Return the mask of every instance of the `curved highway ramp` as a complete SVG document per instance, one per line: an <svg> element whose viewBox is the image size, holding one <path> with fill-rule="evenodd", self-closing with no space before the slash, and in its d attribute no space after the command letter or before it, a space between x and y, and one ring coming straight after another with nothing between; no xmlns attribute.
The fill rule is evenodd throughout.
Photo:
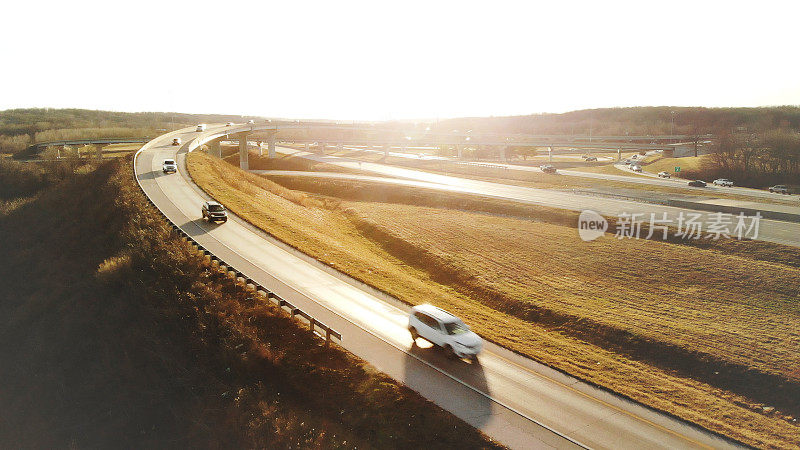
<svg viewBox="0 0 800 450"><path fill-rule="evenodd" d="M207 224L201 219L200 206L207 197L187 176L185 161L186 152L203 142L203 138L223 127L208 126L208 131L197 133L192 129L178 130L155 139L144 146L135 159L135 173L144 192L165 215L206 249L231 265L238 271L340 332L342 346L510 448L731 448L736 444L701 429L619 397L488 343L477 364L451 359L424 345L413 345L406 328L407 306L370 289L291 249L234 216L224 225ZM168 158L178 159L179 174L163 175L160 164ZM181 147L170 145L173 137L181 137L185 144Z"/></svg>

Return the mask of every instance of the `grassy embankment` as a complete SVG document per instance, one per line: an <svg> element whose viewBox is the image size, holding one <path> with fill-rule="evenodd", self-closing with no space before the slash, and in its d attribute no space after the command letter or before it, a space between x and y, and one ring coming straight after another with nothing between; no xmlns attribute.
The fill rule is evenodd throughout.
<svg viewBox="0 0 800 450"><path fill-rule="evenodd" d="M674 177L689 179L703 179L703 174L708 168L710 161L710 155L704 155L696 157L670 158L665 157L652 159L647 161L643 164L643 169L649 172L654 173L665 171L669 173ZM678 172L673 171L675 167L680 167L682 171Z"/></svg>
<svg viewBox="0 0 800 450"><path fill-rule="evenodd" d="M218 270L181 240L147 202L132 177L129 159L96 166L73 162L43 166L0 161L0 298L0 435L0 448L178 447L183 448L351 448L494 447L475 430L337 348L326 349L296 322Z"/></svg>
<svg viewBox="0 0 800 450"><path fill-rule="evenodd" d="M398 189L349 189L350 197L368 191L371 202L326 202L249 174L197 152L189 157L190 174L208 193L257 226L322 261L411 304L432 302L464 317L482 336L560 369L749 444L764 447L784 447L795 442L798 429L789 415L798 413L798 328L797 293L800 289L800 253L794 249L759 243L727 242L694 247L672 243L602 239L588 244L579 240L573 227L575 216L545 208L525 207L522 215L542 221L496 216L491 202L470 201L419 192L405 194L404 201L427 204L436 208L380 203L381 199L402 202ZM504 204L503 215L521 215L514 208ZM491 214L460 211L452 209L478 209ZM338 193L348 190L335 184Z"/></svg>

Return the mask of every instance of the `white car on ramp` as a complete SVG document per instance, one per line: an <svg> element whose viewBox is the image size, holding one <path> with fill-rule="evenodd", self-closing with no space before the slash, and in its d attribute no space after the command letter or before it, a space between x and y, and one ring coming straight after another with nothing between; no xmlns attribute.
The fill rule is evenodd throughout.
<svg viewBox="0 0 800 450"><path fill-rule="evenodd" d="M456 357L475 359L483 346L482 339L467 326L462 320L446 311L429 304L424 304L413 307L409 317L408 329L414 341L420 336L435 345L443 348Z"/></svg>

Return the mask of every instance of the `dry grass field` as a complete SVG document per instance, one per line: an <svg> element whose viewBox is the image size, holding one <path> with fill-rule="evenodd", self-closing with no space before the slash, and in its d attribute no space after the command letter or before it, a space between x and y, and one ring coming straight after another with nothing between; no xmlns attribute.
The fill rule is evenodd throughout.
<svg viewBox="0 0 800 450"><path fill-rule="evenodd" d="M142 147L142 144L136 143L131 144L113 144L107 145L103 147L103 158L112 157L122 157L137 151L138 149Z"/></svg>
<svg viewBox="0 0 800 450"><path fill-rule="evenodd" d="M190 175L203 189L241 217L317 259L412 305L429 301L458 314L486 338L569 373L754 446L779 448L796 445L799 429L791 416L799 414L800 312L797 301L800 288L800 253L791 248L768 252L757 243L701 248L661 242L617 240L607 237L588 244L580 241L574 228L541 221L451 209L373 202L347 202L295 192L196 151L188 159Z"/></svg>

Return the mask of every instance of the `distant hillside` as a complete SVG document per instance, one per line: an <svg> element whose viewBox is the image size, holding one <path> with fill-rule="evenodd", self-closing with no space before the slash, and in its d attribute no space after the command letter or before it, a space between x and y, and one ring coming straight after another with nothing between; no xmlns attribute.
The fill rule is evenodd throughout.
<svg viewBox="0 0 800 450"><path fill-rule="evenodd" d="M800 106L789 106L750 108L723 108L677 107L662 106L655 107L606 108L574 111L561 114L538 114L522 116L460 118L440 121L432 127L441 132L456 130L462 131L537 134L625 135L640 135L709 133L720 130L727 131L741 127L754 130L783 129L800 130Z"/></svg>
<svg viewBox="0 0 800 450"><path fill-rule="evenodd" d="M193 124L204 122L224 122L233 121L240 122L254 117L246 117L235 115L191 114L160 112L150 112L132 113L78 109L16 109L0 111L0 153L17 153L33 143L64 139L85 139L101 137L112 138L156 136L166 131Z"/></svg>

